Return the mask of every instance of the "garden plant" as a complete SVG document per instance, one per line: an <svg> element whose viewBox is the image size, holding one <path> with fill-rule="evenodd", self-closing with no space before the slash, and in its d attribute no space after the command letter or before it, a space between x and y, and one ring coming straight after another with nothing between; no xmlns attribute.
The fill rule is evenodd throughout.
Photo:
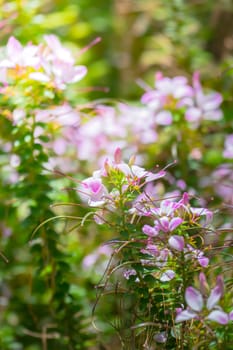
<svg viewBox="0 0 233 350"><path fill-rule="evenodd" d="M114 90L111 79L116 73L97 61L96 76L92 71L91 51L95 55L99 47L107 44L98 36L90 39L83 33L83 48L75 45L75 29L70 34L70 43L64 43L64 29L59 34L54 23L61 18L71 29L75 6L58 3L60 14L54 20L51 13L51 28L46 20L38 36L38 23L43 23L37 2L23 9L20 2L12 1L1 10L9 16L0 22L4 38L0 54L0 162L1 166L0 187L1 278L0 289L0 350L98 350L103 349L142 350L170 349L231 350L233 346L233 228L233 120L231 68L227 69L218 83L211 81L208 69L202 71L201 66L207 57L196 39L183 58L178 49L186 37L182 30L187 24L185 20L175 27L173 17L175 10L190 13L189 5L173 0L174 9L163 6L156 23L167 19L165 30L171 46L177 44L177 59L184 69L177 68L171 73L158 61L154 70L148 69L149 80L139 69L136 83L133 79L130 88L129 77L134 78L137 69L131 71L122 58L122 69L117 81L122 83L122 97L108 95L108 86L98 84L104 72L111 75L105 82ZM126 7L115 4L115 9L124 17L128 13L134 30L127 35L141 33L136 14L140 12L150 29L149 8L137 5L134 11L129 11L131 0ZM32 30L35 34L34 38L20 28L25 28L23 23L16 23L33 13ZM181 33L179 41L169 33L169 26ZM141 55L135 51L138 67L143 66ZM99 11L91 20L98 27ZM80 8L86 8L91 14L91 6L80 2ZM200 56L200 67L197 58L191 58L196 49ZM110 28L110 21L106 21L98 28ZM187 17L191 23L196 23L194 17ZM89 28L83 24L83 32Z"/></svg>

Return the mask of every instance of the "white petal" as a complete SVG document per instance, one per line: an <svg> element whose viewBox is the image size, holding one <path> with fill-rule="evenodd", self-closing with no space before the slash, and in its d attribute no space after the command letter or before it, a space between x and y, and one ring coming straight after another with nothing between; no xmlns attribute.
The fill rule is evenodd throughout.
<svg viewBox="0 0 233 350"><path fill-rule="evenodd" d="M209 310L213 308L220 299L222 295L222 292L220 286L217 285L217 286L212 289L209 297L207 300L207 307Z"/></svg>
<svg viewBox="0 0 233 350"><path fill-rule="evenodd" d="M207 317L207 319L211 320L223 325L227 324L229 320L228 314L222 311L218 310L215 310L211 312Z"/></svg>
<svg viewBox="0 0 233 350"><path fill-rule="evenodd" d="M176 316L175 322L181 322L189 320L198 316L197 315L195 312L187 310L185 310L181 312Z"/></svg>
<svg viewBox="0 0 233 350"><path fill-rule="evenodd" d="M175 272L172 270L168 270L164 272L160 278L160 281L165 282L169 281L175 277Z"/></svg>
<svg viewBox="0 0 233 350"><path fill-rule="evenodd" d="M190 307L192 309L195 311L201 311L203 307L203 298L200 292L194 288L192 287L188 287L185 292L185 299L187 303Z"/></svg>

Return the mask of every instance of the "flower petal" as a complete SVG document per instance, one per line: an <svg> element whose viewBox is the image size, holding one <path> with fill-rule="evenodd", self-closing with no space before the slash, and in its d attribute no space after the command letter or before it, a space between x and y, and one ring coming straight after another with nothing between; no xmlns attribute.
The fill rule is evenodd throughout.
<svg viewBox="0 0 233 350"><path fill-rule="evenodd" d="M229 320L228 314L222 311L218 310L215 310L211 312L207 317L207 319L211 320L223 325L227 324Z"/></svg>
<svg viewBox="0 0 233 350"><path fill-rule="evenodd" d="M203 298L200 292L194 288L192 287L188 287L185 292L185 299L187 303L190 307L192 309L195 311L201 311L203 307Z"/></svg>
<svg viewBox="0 0 233 350"><path fill-rule="evenodd" d="M199 257L198 256L198 260L199 264L203 267L207 267L209 263L209 259L207 257L203 256Z"/></svg>
<svg viewBox="0 0 233 350"><path fill-rule="evenodd" d="M222 295L222 291L220 286L218 285L214 287L211 291L209 298L207 300L207 307L209 310L213 308L217 303L220 299Z"/></svg>
<svg viewBox="0 0 233 350"><path fill-rule="evenodd" d="M189 310L185 310L183 311L178 313L178 315L176 317L175 321L176 323L185 321L189 320L198 316L195 312Z"/></svg>
<svg viewBox="0 0 233 350"><path fill-rule="evenodd" d="M168 270L164 272L160 278L160 281L164 282L168 282L169 281L175 277L175 272L172 270Z"/></svg>
<svg viewBox="0 0 233 350"><path fill-rule="evenodd" d="M147 225L144 225L142 229L143 233L149 236L149 237L153 237L158 235L159 232L155 229L156 228L149 225L145 224Z"/></svg>
<svg viewBox="0 0 233 350"><path fill-rule="evenodd" d="M174 235L170 237L168 241L170 247L174 249L179 251L183 251L185 244L184 237L182 236Z"/></svg>
<svg viewBox="0 0 233 350"><path fill-rule="evenodd" d="M179 217L175 217L171 219L169 226L170 231L172 231L176 229L183 221L183 219Z"/></svg>

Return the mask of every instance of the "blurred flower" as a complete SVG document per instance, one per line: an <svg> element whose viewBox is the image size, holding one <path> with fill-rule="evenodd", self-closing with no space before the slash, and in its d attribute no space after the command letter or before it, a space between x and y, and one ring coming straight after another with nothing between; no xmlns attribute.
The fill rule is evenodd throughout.
<svg viewBox="0 0 233 350"><path fill-rule="evenodd" d="M199 78L199 74L197 71L193 76L194 95L192 100L190 100L189 106L185 113L185 117L188 122L192 123L194 127L198 127L201 121L204 120L218 121L218 120L222 119L223 113L219 108L222 101L222 96L218 93L212 93L205 95L202 89Z"/></svg>

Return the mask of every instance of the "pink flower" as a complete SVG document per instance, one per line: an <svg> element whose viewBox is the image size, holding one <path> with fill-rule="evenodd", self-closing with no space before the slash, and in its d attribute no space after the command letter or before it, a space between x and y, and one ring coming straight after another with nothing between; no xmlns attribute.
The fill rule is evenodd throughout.
<svg viewBox="0 0 233 350"><path fill-rule="evenodd" d="M193 77L194 94L194 98L191 102L191 104L185 113L185 117L188 122L193 123L193 127L198 127L202 119L203 120L208 120L217 121L222 118L223 114L219 107L222 102L222 96L218 93L211 93L207 95L204 94L200 83L199 77L199 73L196 72Z"/></svg>
<svg viewBox="0 0 233 350"><path fill-rule="evenodd" d="M188 306L186 310L180 311L177 314L175 322L181 322L189 320L195 318L197 319L201 317L204 307L209 311L212 310L205 318L205 319L213 321L223 325L227 324L231 319L231 315L224 312L217 304L223 294L223 281L221 276L218 276L216 286L212 289L208 298L205 306L204 299L202 293L198 290L190 286L190 287L186 288L185 295L185 300ZM203 280L203 273L199 278L200 281L207 280L204 278ZM203 284L201 289L203 293Z"/></svg>
<svg viewBox="0 0 233 350"><path fill-rule="evenodd" d="M21 44L16 38L12 36L12 37L9 38L6 48L6 58L1 61L0 63L0 67L11 68L15 68L17 65L23 67L32 67L36 69L38 69L39 68L41 64L40 59L38 55L38 47L30 44L24 47Z"/></svg>
<svg viewBox="0 0 233 350"><path fill-rule="evenodd" d="M176 217L170 218L166 216L164 216L159 219L155 221L155 226L156 230L166 232L171 232L175 230L178 226L182 224L183 220L182 218Z"/></svg>
<svg viewBox="0 0 233 350"><path fill-rule="evenodd" d="M154 116L156 124L165 126L172 124L173 118L171 111L168 109L178 108L186 103L185 101L190 98L193 94L193 89L187 83L187 77L178 76L174 78L163 77L162 73L158 72L156 75L155 84L155 89L146 92L142 97L141 101L148 106L150 110L154 111Z"/></svg>
<svg viewBox="0 0 233 350"><path fill-rule="evenodd" d="M102 182L101 178L94 177L90 177L82 181L82 186L83 190L80 189L79 193L81 198L84 200L88 199L88 204L93 207L97 206L101 206L105 204L106 202L106 198L105 198L107 194L108 193L106 188L102 183Z"/></svg>

